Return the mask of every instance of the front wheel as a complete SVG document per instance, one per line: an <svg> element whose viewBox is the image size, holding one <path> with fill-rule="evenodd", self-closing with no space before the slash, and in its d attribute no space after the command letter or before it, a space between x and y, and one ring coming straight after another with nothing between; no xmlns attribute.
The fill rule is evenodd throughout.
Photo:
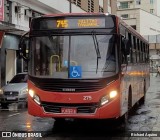
<svg viewBox="0 0 160 140"><path fill-rule="evenodd" d="M66 118L54 118L55 120L53 130L56 131L61 131L66 127L64 127L66 122L65 119Z"/></svg>
<svg viewBox="0 0 160 140"><path fill-rule="evenodd" d="M118 121L117 119L118 123L122 123L120 124L125 125L128 123L129 114L128 110L124 115L119 118L118 117Z"/></svg>
<svg viewBox="0 0 160 140"><path fill-rule="evenodd" d="M55 125L61 126L62 125L63 126L65 122L65 118L55 118L54 126Z"/></svg>
<svg viewBox="0 0 160 140"><path fill-rule="evenodd" d="M131 111L132 107L132 91L130 86L128 94L128 104L127 109L128 109L126 113L122 116L120 117L120 121L125 124L127 124L128 123L129 115Z"/></svg>
<svg viewBox="0 0 160 140"><path fill-rule="evenodd" d="M144 95L140 100L140 104L143 104L141 105L145 104L146 92L146 85L144 81L144 88L143 93L144 91Z"/></svg>

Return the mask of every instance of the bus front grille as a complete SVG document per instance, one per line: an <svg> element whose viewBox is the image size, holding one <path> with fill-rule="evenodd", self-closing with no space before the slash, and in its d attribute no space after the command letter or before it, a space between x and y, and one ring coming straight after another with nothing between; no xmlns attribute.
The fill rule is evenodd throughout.
<svg viewBox="0 0 160 140"><path fill-rule="evenodd" d="M98 105L97 103L85 104L70 104L60 103L56 103L42 102L42 104L41 104L43 108L46 113L61 113L61 108L75 108L77 109L77 113L95 113L95 111L98 106Z"/></svg>
<svg viewBox="0 0 160 140"><path fill-rule="evenodd" d="M117 78L116 76L109 77L106 79L88 79L90 80L84 79L53 79L41 78L29 76L29 80L37 87L45 91L58 92L88 92L97 91L106 87L106 85Z"/></svg>

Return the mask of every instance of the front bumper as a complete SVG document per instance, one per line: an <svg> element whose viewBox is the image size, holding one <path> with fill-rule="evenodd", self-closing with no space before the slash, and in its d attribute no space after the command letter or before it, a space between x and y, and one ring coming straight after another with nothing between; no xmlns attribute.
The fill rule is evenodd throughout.
<svg viewBox="0 0 160 140"><path fill-rule="evenodd" d="M12 103L23 102L27 102L27 95L23 95L13 96L1 95L0 98L0 103L8 103L8 104Z"/></svg>
<svg viewBox="0 0 160 140"><path fill-rule="evenodd" d="M101 119L118 118L120 115L120 109L119 104L120 106L119 98L118 98L114 100L108 104L105 105L101 107L96 107L93 112L85 113L79 112L71 114L69 112L68 114L66 113L58 112L60 113L51 112L51 110L47 112L46 111L45 106L43 104L41 105L36 104L32 99L32 98L29 97L28 100L28 113L34 116L45 117L62 118L70 118L93 119ZM68 108L72 108L72 103L71 106L67 106ZM52 106L50 105L49 105L50 107ZM63 108L62 105L61 107ZM93 108L95 107L94 105Z"/></svg>
<svg viewBox="0 0 160 140"><path fill-rule="evenodd" d="M112 100L102 106L100 106L100 102L102 98L110 93L110 91L115 91L115 90L119 91L119 81L117 80L106 87L100 90L91 92L83 92L79 93L67 92L69 93L64 92L60 92L44 91L41 89L37 87L34 86L32 82L28 82L28 92L29 90L28 99L28 113L31 115L41 117L63 118L71 118L98 119L103 119L116 118L120 117L120 110L121 106L120 99L120 93ZM35 101L34 94L40 98ZM63 111L66 109L68 111Z"/></svg>

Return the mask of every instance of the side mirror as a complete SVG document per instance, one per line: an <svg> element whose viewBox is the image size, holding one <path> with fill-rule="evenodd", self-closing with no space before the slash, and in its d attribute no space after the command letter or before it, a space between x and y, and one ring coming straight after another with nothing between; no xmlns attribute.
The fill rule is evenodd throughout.
<svg viewBox="0 0 160 140"><path fill-rule="evenodd" d="M19 45L19 57L24 59L26 62L28 59L28 50L29 46L28 45L28 37L27 36L29 32L28 32L23 35L21 37Z"/></svg>

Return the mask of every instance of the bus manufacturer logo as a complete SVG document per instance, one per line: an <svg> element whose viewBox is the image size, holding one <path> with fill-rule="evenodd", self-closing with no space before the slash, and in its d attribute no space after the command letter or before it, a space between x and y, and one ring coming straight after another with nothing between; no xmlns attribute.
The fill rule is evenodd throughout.
<svg viewBox="0 0 160 140"><path fill-rule="evenodd" d="M75 89L73 88L63 88L62 91L73 92L75 92Z"/></svg>

